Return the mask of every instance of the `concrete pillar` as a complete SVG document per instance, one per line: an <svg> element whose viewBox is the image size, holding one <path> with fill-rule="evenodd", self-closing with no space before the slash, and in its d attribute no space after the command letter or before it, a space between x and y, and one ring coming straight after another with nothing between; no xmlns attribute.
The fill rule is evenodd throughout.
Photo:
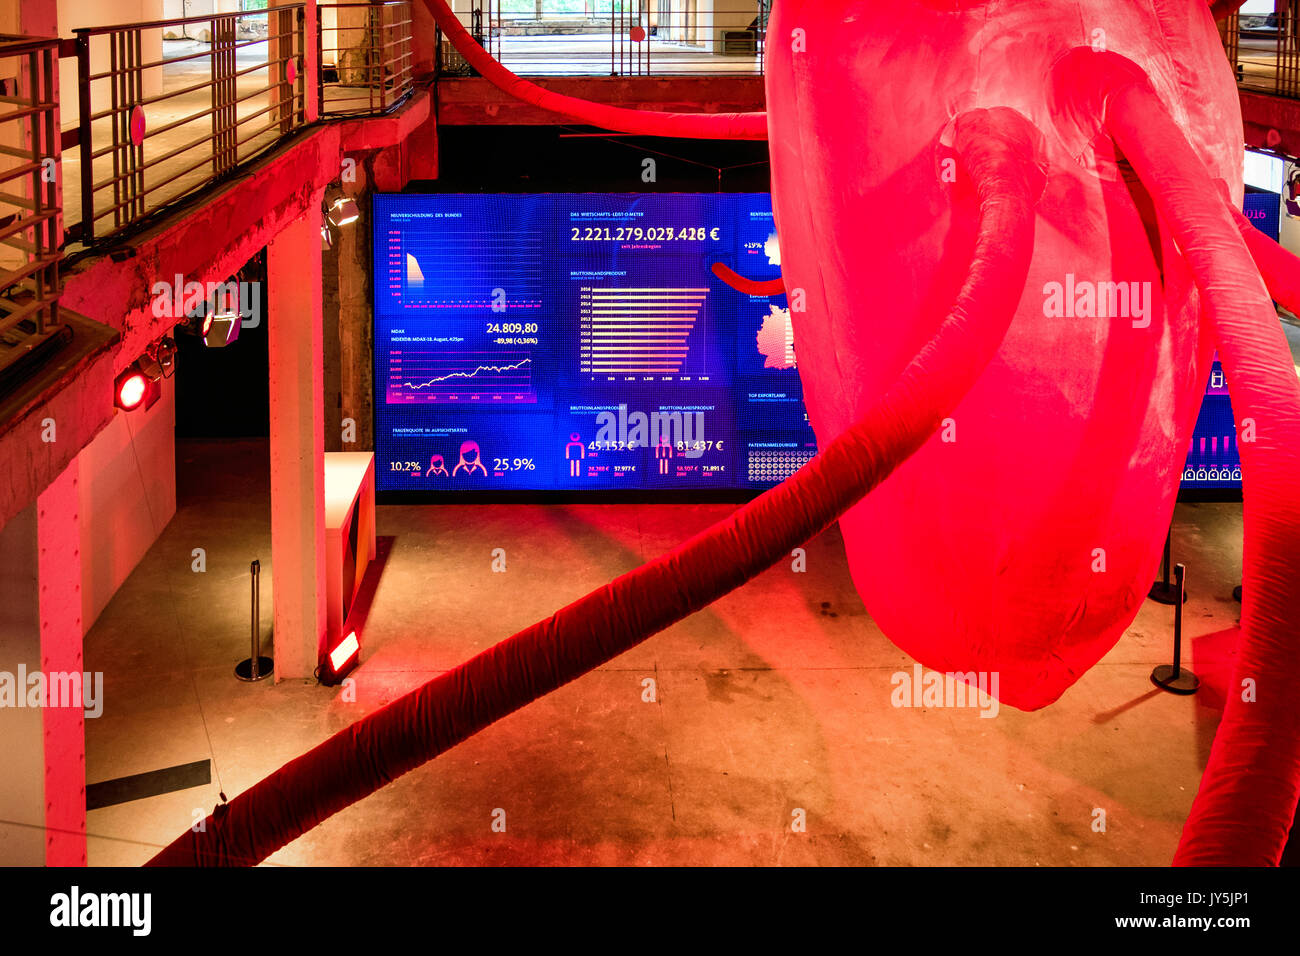
<svg viewBox="0 0 1300 956"><path fill-rule="evenodd" d="M373 335L371 283L372 269L370 199L371 188L400 189L405 183L390 176L387 187L378 187L375 170L381 154L356 154L355 177L340 184L346 195L357 201L361 217L355 222L334 230L334 246L324 254L326 333L326 448L330 451L373 451ZM350 442L344 440L343 422L351 419ZM386 152L397 154L396 148Z"/></svg>
<svg viewBox="0 0 1300 956"><path fill-rule="evenodd" d="M324 648L326 633L326 595L324 501L323 317L321 250L321 194L316 194L303 216L283 229L268 245L268 312L272 537L272 590L274 618L274 652L276 679L311 677Z"/></svg>
<svg viewBox="0 0 1300 956"><path fill-rule="evenodd" d="M340 446L343 451L373 451L373 330L370 281L372 272L370 204L367 197L371 176L371 162L358 164L356 182L342 185L346 193L356 199L362 218L340 230L336 246L338 253L338 301L340 352L340 385L342 418L352 418L355 428L355 444Z"/></svg>

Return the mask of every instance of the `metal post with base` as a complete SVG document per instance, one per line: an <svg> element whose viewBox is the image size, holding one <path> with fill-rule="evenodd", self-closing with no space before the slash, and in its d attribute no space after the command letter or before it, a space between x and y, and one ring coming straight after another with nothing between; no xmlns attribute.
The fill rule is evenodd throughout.
<svg viewBox="0 0 1300 956"><path fill-rule="evenodd" d="M1173 605L1176 599L1175 594L1175 585L1170 581L1171 561L1171 546L1172 524L1166 538L1161 567L1161 580L1154 583L1151 587L1148 594L1149 599L1165 605ZM1182 602L1187 601L1187 594L1179 587Z"/></svg>
<svg viewBox="0 0 1300 956"><path fill-rule="evenodd" d="M235 670L236 677L242 681L255 682L270 676L273 672L273 659L260 654L260 561L254 560L250 564L251 586L251 656L237 664Z"/></svg>
<svg viewBox="0 0 1300 956"><path fill-rule="evenodd" d="M1199 679L1192 671L1181 668L1181 624L1182 604L1186 599L1184 588L1185 567L1181 563L1174 567L1175 593L1171 602L1175 608L1173 664L1156 666L1151 675L1151 682L1161 689L1175 694L1188 695L1195 693L1199 687Z"/></svg>

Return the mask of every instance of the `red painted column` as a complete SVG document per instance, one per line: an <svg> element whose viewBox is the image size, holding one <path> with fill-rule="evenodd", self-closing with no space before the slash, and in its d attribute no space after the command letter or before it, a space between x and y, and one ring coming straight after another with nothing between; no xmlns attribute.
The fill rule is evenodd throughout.
<svg viewBox="0 0 1300 956"><path fill-rule="evenodd" d="M275 679L311 677L324 647L326 628L326 593L324 499L323 319L321 251L321 195L316 194L303 216L290 224L268 244L268 321L270 406L270 465L272 554L271 575L274 620Z"/></svg>
<svg viewBox="0 0 1300 956"><path fill-rule="evenodd" d="M79 466L76 460L37 497L40 664L45 674L83 674L83 649L79 504L78 495ZM45 862L47 866L83 866L87 864L85 774L85 724L87 709L83 706L56 706L61 702L52 700L43 712L45 836ZM101 710L108 703L102 699L103 685L91 676L92 697L96 705L90 712ZM89 702L83 689L82 704Z"/></svg>

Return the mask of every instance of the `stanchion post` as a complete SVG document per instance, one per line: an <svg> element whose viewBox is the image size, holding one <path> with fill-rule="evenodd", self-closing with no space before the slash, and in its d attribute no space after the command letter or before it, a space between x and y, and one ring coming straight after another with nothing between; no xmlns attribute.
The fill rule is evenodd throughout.
<svg viewBox="0 0 1300 956"><path fill-rule="evenodd" d="M1182 640L1181 627L1182 605L1185 600L1185 567L1181 563L1174 567L1173 602L1174 618L1173 664L1156 666L1151 675L1151 681L1162 690L1181 695L1189 695L1195 693L1199 687L1199 680L1193 672L1181 667L1181 644Z"/></svg>
<svg viewBox="0 0 1300 956"><path fill-rule="evenodd" d="M272 658L261 655L260 644L260 561L254 559L250 565L251 597L251 653L249 658L236 665L235 672L238 679L250 682L258 681L270 676L273 672L273 662Z"/></svg>
<svg viewBox="0 0 1300 956"><path fill-rule="evenodd" d="M1175 585L1170 581L1172 524L1166 536L1161 566L1161 579L1152 585L1148 595L1149 599L1165 605L1173 605L1177 599L1185 602L1187 598L1185 590L1177 589L1182 598L1175 598Z"/></svg>

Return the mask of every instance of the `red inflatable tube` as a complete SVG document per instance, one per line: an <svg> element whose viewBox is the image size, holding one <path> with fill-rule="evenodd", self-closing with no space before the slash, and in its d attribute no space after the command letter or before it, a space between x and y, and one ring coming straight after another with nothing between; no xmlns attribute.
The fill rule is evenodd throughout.
<svg viewBox="0 0 1300 956"><path fill-rule="evenodd" d="M655 112L611 106L553 92L521 78L506 69L478 44L443 0L425 0L438 26L457 50L483 77L509 95L544 109L568 116L581 122L607 129L636 134L682 138L759 140L767 139L766 114L761 112L716 114Z"/></svg>
<svg viewBox="0 0 1300 956"><path fill-rule="evenodd" d="M1175 865L1277 865L1284 848L1300 796L1300 707L1295 702L1292 677L1300 666L1300 574L1300 386L1285 338L1242 235L1208 172L1135 63L1113 53L1087 53L1074 60L1076 90L1089 90L1096 113L1143 183L1193 271L1208 321L1213 325L1239 431L1244 493L1242 640L1234 676L1208 762L1174 858ZM1277 273L1271 253L1265 258L1269 269ZM1289 276L1284 291L1294 292L1294 280Z"/></svg>
<svg viewBox="0 0 1300 956"><path fill-rule="evenodd" d="M508 714L602 664L749 580L835 520L926 441L969 389L999 349L1020 300L1033 249L1034 205L1044 182L1033 156L1036 134L1020 113L1002 108L959 116L955 130L957 155L974 184L980 201L979 230L968 276L947 319L874 408L794 476L669 553L621 577L359 721L277 771L214 812L200 832L190 829L151 860L150 865L251 865L262 860L320 822Z"/></svg>
<svg viewBox="0 0 1300 956"><path fill-rule="evenodd" d="M1211 13L1215 20L1221 20L1225 19L1234 13L1244 4L1245 0L1212 0L1210 7Z"/></svg>
<svg viewBox="0 0 1300 956"><path fill-rule="evenodd" d="M1283 248L1258 229L1237 209L1229 207L1239 230L1256 265L1264 279L1270 295L1292 313L1300 314L1300 258Z"/></svg>
<svg viewBox="0 0 1300 956"><path fill-rule="evenodd" d="M718 262L713 264L711 268L714 275L733 289L742 293L755 296L777 296L785 293L784 279L780 278L769 280L751 280L740 275L722 263Z"/></svg>

